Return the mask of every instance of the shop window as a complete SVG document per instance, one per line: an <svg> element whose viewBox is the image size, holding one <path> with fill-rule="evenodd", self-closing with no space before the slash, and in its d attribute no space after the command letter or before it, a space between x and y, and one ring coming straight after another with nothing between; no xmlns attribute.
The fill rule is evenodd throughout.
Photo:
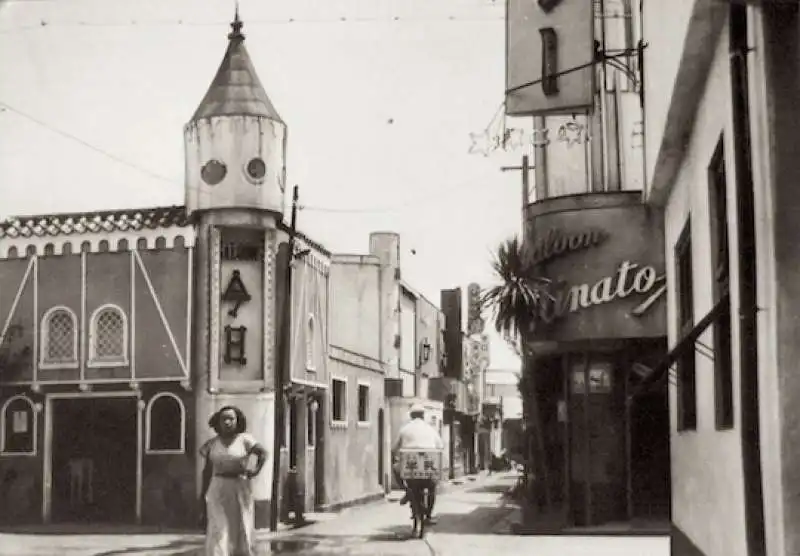
<svg viewBox="0 0 800 556"><path fill-rule="evenodd" d="M691 224L689 219L675 247L675 251L677 286L677 310L679 339L685 337L692 329L694 325L693 280ZM678 430L695 430L697 423L696 374L696 357L694 346L689 346L679 357L677 361L678 421Z"/></svg>
<svg viewBox="0 0 800 556"><path fill-rule="evenodd" d="M71 310L65 307L58 306L48 310L42 318L41 333L40 368L76 368L78 364L78 333L77 318Z"/></svg>
<svg viewBox="0 0 800 556"><path fill-rule="evenodd" d="M347 420L347 381L343 379L332 378L332 401L331 405L332 415L332 422L339 424L344 424Z"/></svg>
<svg viewBox="0 0 800 556"><path fill-rule="evenodd" d="M90 337L90 365L99 366L115 366L127 364L127 323L124 313L119 307L112 305L106 305L97 309L91 318Z"/></svg>
<svg viewBox="0 0 800 556"><path fill-rule="evenodd" d="M358 420L360 424L367 424L369 421L369 395L370 389L368 384L358 384Z"/></svg>
<svg viewBox="0 0 800 556"><path fill-rule="evenodd" d="M305 338L306 356L306 369L312 371L316 368L315 364L316 360L314 347L316 340L315 336L316 332L315 327L315 320L313 315L309 315L307 321L307 325Z"/></svg>
<svg viewBox="0 0 800 556"><path fill-rule="evenodd" d="M146 453L151 454L179 454L184 452L185 446L185 433L186 423L184 406L181 400L175 395L171 393L159 393L152 398L148 404L146 416Z"/></svg>
<svg viewBox="0 0 800 556"><path fill-rule="evenodd" d="M715 305L729 295L729 246L727 224L728 220L727 191L724 150L724 141L720 139L709 167L709 197L712 250L712 260L714 281L713 286L713 299ZM733 388L731 326L731 314L729 306L714 323L713 332L714 371L715 381L715 423L718 430L733 428Z"/></svg>
<svg viewBox="0 0 800 556"><path fill-rule="evenodd" d="M24 396L14 396L7 400L0 411L0 454L7 455L36 456L37 416L34 406L30 399Z"/></svg>

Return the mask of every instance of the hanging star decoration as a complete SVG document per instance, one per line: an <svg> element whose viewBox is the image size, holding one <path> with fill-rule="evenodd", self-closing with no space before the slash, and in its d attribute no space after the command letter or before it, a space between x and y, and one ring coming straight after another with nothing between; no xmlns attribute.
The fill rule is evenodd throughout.
<svg viewBox="0 0 800 556"><path fill-rule="evenodd" d="M522 147L524 143L524 130L517 128L507 128L504 133L503 143L502 147L504 151L515 150Z"/></svg>
<svg viewBox="0 0 800 556"><path fill-rule="evenodd" d="M470 133L471 145L468 152L470 154L480 153L487 157L491 151L491 140L488 129L478 133Z"/></svg>
<svg viewBox="0 0 800 556"><path fill-rule="evenodd" d="M545 127L543 128L537 128L533 129L531 136L531 145L534 147L545 147L550 144L549 133L550 130Z"/></svg>
<svg viewBox="0 0 800 556"><path fill-rule="evenodd" d="M502 102L489 123L483 131L476 133L470 133L471 145L468 152L472 154L478 153L488 156L493 152L501 149L506 151L521 147L523 142L522 135L524 131L513 128L506 128L506 119L504 111L505 106L505 102Z"/></svg>
<svg viewBox="0 0 800 556"><path fill-rule="evenodd" d="M574 145L579 145L589 141L586 134L586 127L574 119L573 120L561 125L558 131L558 141L567 143L567 147L570 148Z"/></svg>

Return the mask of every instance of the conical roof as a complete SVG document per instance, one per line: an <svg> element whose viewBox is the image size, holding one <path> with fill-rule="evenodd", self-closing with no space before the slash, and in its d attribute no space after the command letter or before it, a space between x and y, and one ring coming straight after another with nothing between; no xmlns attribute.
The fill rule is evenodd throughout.
<svg viewBox="0 0 800 556"><path fill-rule="evenodd" d="M235 18L231 24L232 32L228 35L229 43L222 61L213 81L191 120L195 121L200 119L221 116L240 115L261 116L283 122L266 93L258 77L244 44L244 36L241 32L242 25L237 11Z"/></svg>

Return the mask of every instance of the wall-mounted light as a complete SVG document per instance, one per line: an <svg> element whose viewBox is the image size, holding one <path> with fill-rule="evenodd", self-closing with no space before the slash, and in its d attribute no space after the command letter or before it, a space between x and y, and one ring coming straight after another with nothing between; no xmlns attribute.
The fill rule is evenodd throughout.
<svg viewBox="0 0 800 556"><path fill-rule="evenodd" d="M431 345L426 337L421 345L421 353L420 355L421 359L421 363L426 363L429 361L430 357Z"/></svg>

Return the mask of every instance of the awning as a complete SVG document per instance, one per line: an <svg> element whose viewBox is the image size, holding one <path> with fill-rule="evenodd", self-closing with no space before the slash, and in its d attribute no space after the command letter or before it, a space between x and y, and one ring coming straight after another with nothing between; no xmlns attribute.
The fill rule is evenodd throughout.
<svg viewBox="0 0 800 556"><path fill-rule="evenodd" d="M652 372L636 387L629 397L629 399L645 392L652 386L661 381L668 376L669 370L682 355L689 349L694 350L694 345L696 341L712 323L728 314L730 310L730 298L728 293L722 297L706 315L682 338L678 342L668 354L654 367Z"/></svg>

